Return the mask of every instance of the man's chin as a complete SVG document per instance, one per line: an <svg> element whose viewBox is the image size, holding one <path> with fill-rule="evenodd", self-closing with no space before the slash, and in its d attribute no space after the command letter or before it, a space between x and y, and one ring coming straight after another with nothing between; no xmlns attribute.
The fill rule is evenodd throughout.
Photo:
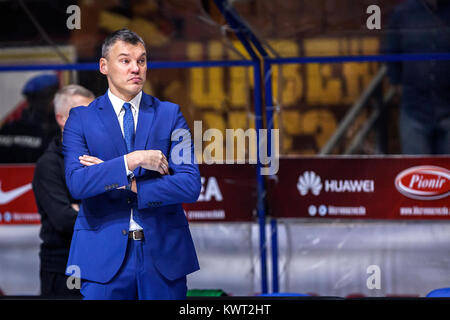
<svg viewBox="0 0 450 320"><path fill-rule="evenodd" d="M139 93L143 88L143 84L131 84L130 86L129 84L127 90L128 88L129 93L134 95Z"/></svg>

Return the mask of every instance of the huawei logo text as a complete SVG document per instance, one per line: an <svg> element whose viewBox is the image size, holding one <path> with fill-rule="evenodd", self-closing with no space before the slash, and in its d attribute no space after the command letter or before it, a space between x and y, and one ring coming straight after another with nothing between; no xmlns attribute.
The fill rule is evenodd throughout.
<svg viewBox="0 0 450 320"><path fill-rule="evenodd" d="M326 179L322 184L321 178L315 172L311 171L306 171L298 178L297 188L301 195L304 196L311 190L312 195L318 196L323 188L324 192L333 192L340 193L344 192L357 193L363 192L367 193L371 193L375 191L375 185L374 180L357 180L339 179L341 180L333 179Z"/></svg>
<svg viewBox="0 0 450 320"><path fill-rule="evenodd" d="M310 189L313 195L318 196L323 186L320 178L315 172L311 171L306 171L299 177L297 187L301 195L305 196L308 192Z"/></svg>

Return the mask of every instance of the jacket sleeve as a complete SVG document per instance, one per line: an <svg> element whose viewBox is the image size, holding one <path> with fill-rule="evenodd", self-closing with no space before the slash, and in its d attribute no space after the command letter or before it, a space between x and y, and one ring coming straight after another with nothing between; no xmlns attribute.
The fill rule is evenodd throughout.
<svg viewBox="0 0 450 320"><path fill-rule="evenodd" d="M73 230L74 223L77 216L77 211L73 209L70 197L66 187L62 170L61 165L56 159L52 159L49 157L43 157L36 165L32 184L35 197L40 209L45 212L51 224L58 232L62 233L71 234Z"/></svg>
<svg viewBox="0 0 450 320"><path fill-rule="evenodd" d="M137 189L138 209L142 209L150 207L182 203L188 203L197 201L201 188L201 183L199 170L195 158L194 147L188 125L180 111L178 105L172 126L172 133L177 132L184 132L185 134L181 136L179 140L171 141L168 158L169 166L172 170L173 174L169 175L152 174L150 178L144 175L136 178ZM173 158L172 153L177 157L181 149L187 161L180 161Z"/></svg>
<svg viewBox="0 0 450 320"><path fill-rule="evenodd" d="M105 161L99 164L88 166L83 166L79 161L78 157L84 155L90 155L86 141L83 123L83 112L85 107L77 107L71 109L69 116L64 128L63 139L63 152L64 156L66 184L71 194L74 199L84 199L98 195L128 184L128 180L124 163L123 156L121 156Z"/></svg>

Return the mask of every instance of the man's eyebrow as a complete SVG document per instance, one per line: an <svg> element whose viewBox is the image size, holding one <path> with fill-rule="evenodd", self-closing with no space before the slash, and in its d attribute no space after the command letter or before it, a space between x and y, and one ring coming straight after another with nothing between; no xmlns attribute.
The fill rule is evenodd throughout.
<svg viewBox="0 0 450 320"><path fill-rule="evenodd" d="M120 53L118 56L118 57L123 56L129 57L131 55L127 53ZM146 52L142 53L140 57L141 57L145 56L146 58L146 53L144 53Z"/></svg>

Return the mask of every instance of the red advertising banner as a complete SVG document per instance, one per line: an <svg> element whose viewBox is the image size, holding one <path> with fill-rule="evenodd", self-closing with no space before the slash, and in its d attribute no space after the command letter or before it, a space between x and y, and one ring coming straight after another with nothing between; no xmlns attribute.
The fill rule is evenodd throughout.
<svg viewBox="0 0 450 320"><path fill-rule="evenodd" d="M190 221L221 222L226 221L253 221L257 197L256 166L252 165L199 165L202 178L202 190L197 202L183 205L187 216ZM0 225L19 224L39 224L40 220L31 185L34 172L34 165L0 165Z"/></svg>
<svg viewBox="0 0 450 320"><path fill-rule="evenodd" d="M40 224L40 216L38 213L31 184L34 172L34 165L0 165L0 225L14 224Z"/></svg>
<svg viewBox="0 0 450 320"><path fill-rule="evenodd" d="M297 218L311 218L324 219L328 218L377 219L450 219L450 170L450 157L446 156L426 157L404 156L356 157L339 156L335 157L308 157L284 158L280 159L278 174L270 179L268 189L269 201L272 214L276 217Z"/></svg>
<svg viewBox="0 0 450 320"><path fill-rule="evenodd" d="M288 157L280 159L278 174L268 179L268 201L270 212L274 217L301 218L401 219L450 219L450 157L407 157L403 156L379 157ZM200 168L202 183L202 190L197 203L183 204L188 220L210 222L254 221L257 196L256 165L210 165L202 164ZM0 165L0 225L15 224L39 224L40 220L31 186L35 165Z"/></svg>
<svg viewBox="0 0 450 320"><path fill-rule="evenodd" d="M202 179L202 188L201 193L197 202L183 205L187 217L189 221L221 222L225 221L232 222L254 221L256 213L257 191L256 166L247 164L223 164L209 165L203 164L199 166Z"/></svg>

